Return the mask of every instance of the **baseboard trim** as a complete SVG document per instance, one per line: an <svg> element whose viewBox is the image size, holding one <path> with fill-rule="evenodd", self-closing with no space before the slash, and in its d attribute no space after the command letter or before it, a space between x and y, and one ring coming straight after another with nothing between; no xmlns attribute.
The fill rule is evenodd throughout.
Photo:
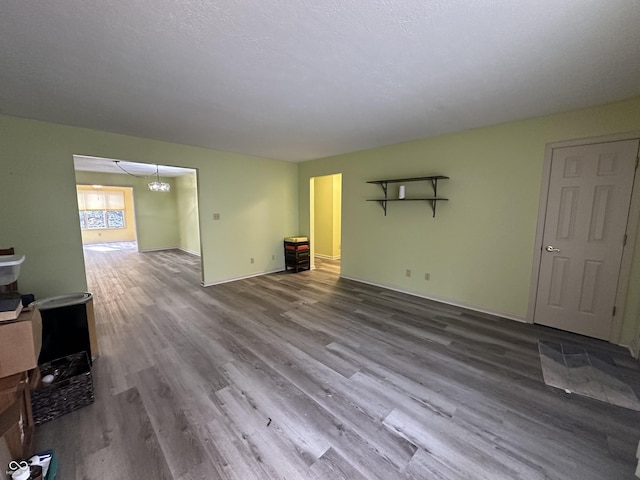
<svg viewBox="0 0 640 480"><path fill-rule="evenodd" d="M283 267L270 270L251 274L242 276L234 277L207 283L203 282L199 283L203 287L208 287L221 284L228 283L240 280L261 276L265 275L284 271Z"/></svg>
<svg viewBox="0 0 640 480"><path fill-rule="evenodd" d="M167 247L162 247L150 249L138 250L139 253L146 253L162 251L180 249L180 247L176 246L171 246Z"/></svg>
<svg viewBox="0 0 640 480"><path fill-rule="evenodd" d="M633 358L638 359L640 356L640 338L636 337L635 339L630 342L630 344L626 347L628 348L630 353Z"/></svg>
<svg viewBox="0 0 640 480"><path fill-rule="evenodd" d="M201 253L199 252L184 248L180 247L178 247L178 250L180 250L186 253L199 257L201 257Z"/></svg>
<svg viewBox="0 0 640 480"><path fill-rule="evenodd" d="M437 302L453 306L462 308L476 312L486 314L503 318L523 323L528 323L525 317L484 309L468 304L434 296L430 296L419 293L406 290L394 286L372 282L355 277L348 276L340 274L340 277L346 279L394 291Z"/></svg>
<svg viewBox="0 0 640 480"><path fill-rule="evenodd" d="M342 257L338 256L330 256L322 254L314 253L314 256L319 258L331 260L338 260Z"/></svg>

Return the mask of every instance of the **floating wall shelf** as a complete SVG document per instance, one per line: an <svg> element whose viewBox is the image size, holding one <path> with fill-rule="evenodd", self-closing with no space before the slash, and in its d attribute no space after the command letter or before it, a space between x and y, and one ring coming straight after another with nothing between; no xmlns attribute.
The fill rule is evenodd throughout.
<svg viewBox="0 0 640 480"><path fill-rule="evenodd" d="M378 202L384 211L385 217L387 213L387 202L392 201L398 201L402 202L411 201L427 201L431 206L434 218L436 213L436 206L438 201L448 201L448 198L438 197L437 194L438 181L441 180L449 179L449 177L440 175L417 177L398 179L390 179L370 181L366 183L377 184L382 188L384 194L384 198L366 200ZM425 181L430 183L433 189L433 197L407 198L402 199L388 198L388 184L393 183L402 183L419 182L421 181Z"/></svg>

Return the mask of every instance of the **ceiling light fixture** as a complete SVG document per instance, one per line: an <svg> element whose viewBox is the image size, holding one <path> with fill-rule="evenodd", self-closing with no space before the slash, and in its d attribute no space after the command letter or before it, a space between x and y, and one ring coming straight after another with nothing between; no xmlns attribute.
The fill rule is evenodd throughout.
<svg viewBox="0 0 640 480"><path fill-rule="evenodd" d="M152 182L148 183L148 190L156 192L169 192L171 187L169 183L164 182L160 182L159 175L159 167L156 163L156 169L155 174L149 175L136 175L131 173L126 170L121 166L119 161L114 160L114 162L118 168L128 175L138 178L149 178L155 176L156 180Z"/></svg>
<svg viewBox="0 0 640 480"><path fill-rule="evenodd" d="M150 191L159 192L169 192L170 190L170 183L160 182L159 176L158 165L156 165L156 181L148 183L148 188Z"/></svg>

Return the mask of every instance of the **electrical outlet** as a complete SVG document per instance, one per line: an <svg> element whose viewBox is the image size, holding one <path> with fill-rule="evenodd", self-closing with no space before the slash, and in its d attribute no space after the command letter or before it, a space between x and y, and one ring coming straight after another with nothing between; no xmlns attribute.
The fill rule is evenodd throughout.
<svg viewBox="0 0 640 480"><path fill-rule="evenodd" d="M220 220L220 214L218 213L213 213L213 220Z"/></svg>
<svg viewBox="0 0 640 480"><path fill-rule="evenodd" d="M411 277L411 271L410 269L406 269L405 275L407 276L405 277Z"/></svg>
<svg viewBox="0 0 640 480"><path fill-rule="evenodd" d="M254 264L254 259L252 256L250 259L250 263L253 264Z"/></svg>
<svg viewBox="0 0 640 480"><path fill-rule="evenodd" d="M430 273L425 273L425 279L426 281L430 281Z"/></svg>
<svg viewBox="0 0 640 480"><path fill-rule="evenodd" d="M275 260L275 255L272 255L272 260Z"/></svg>

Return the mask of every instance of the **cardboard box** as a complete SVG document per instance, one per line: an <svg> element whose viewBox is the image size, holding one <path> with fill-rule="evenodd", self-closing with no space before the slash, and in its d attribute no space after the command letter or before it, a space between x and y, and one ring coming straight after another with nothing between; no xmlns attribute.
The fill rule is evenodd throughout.
<svg viewBox="0 0 640 480"><path fill-rule="evenodd" d="M25 387L26 373L23 373L6 377L0 380L2 390L0 394L0 436L3 436L14 424L18 423L20 416L20 403L18 400L22 392Z"/></svg>
<svg viewBox="0 0 640 480"><path fill-rule="evenodd" d="M27 375L24 371L17 374L0 378L0 412L4 412L7 408L13 404L18 396L19 388L23 388L26 386L22 384L27 380ZM2 432L0 428L0 435Z"/></svg>
<svg viewBox="0 0 640 480"><path fill-rule="evenodd" d="M0 409L0 437L6 446L13 459L24 458L31 455L31 444L33 437L33 421L29 388L28 387L29 380L26 372L0 379L0 388L2 388L3 405Z"/></svg>
<svg viewBox="0 0 640 480"><path fill-rule="evenodd" d="M34 310L22 312L16 321L0 322L0 378L36 368L42 343L42 323L39 311L36 309L32 309Z"/></svg>
<svg viewBox="0 0 640 480"><path fill-rule="evenodd" d="M5 470L10 461L15 460L20 460L12 455L6 440L4 437L0 437L0 468L2 468L1 472L4 473ZM0 477L1 478L9 478L8 476Z"/></svg>

